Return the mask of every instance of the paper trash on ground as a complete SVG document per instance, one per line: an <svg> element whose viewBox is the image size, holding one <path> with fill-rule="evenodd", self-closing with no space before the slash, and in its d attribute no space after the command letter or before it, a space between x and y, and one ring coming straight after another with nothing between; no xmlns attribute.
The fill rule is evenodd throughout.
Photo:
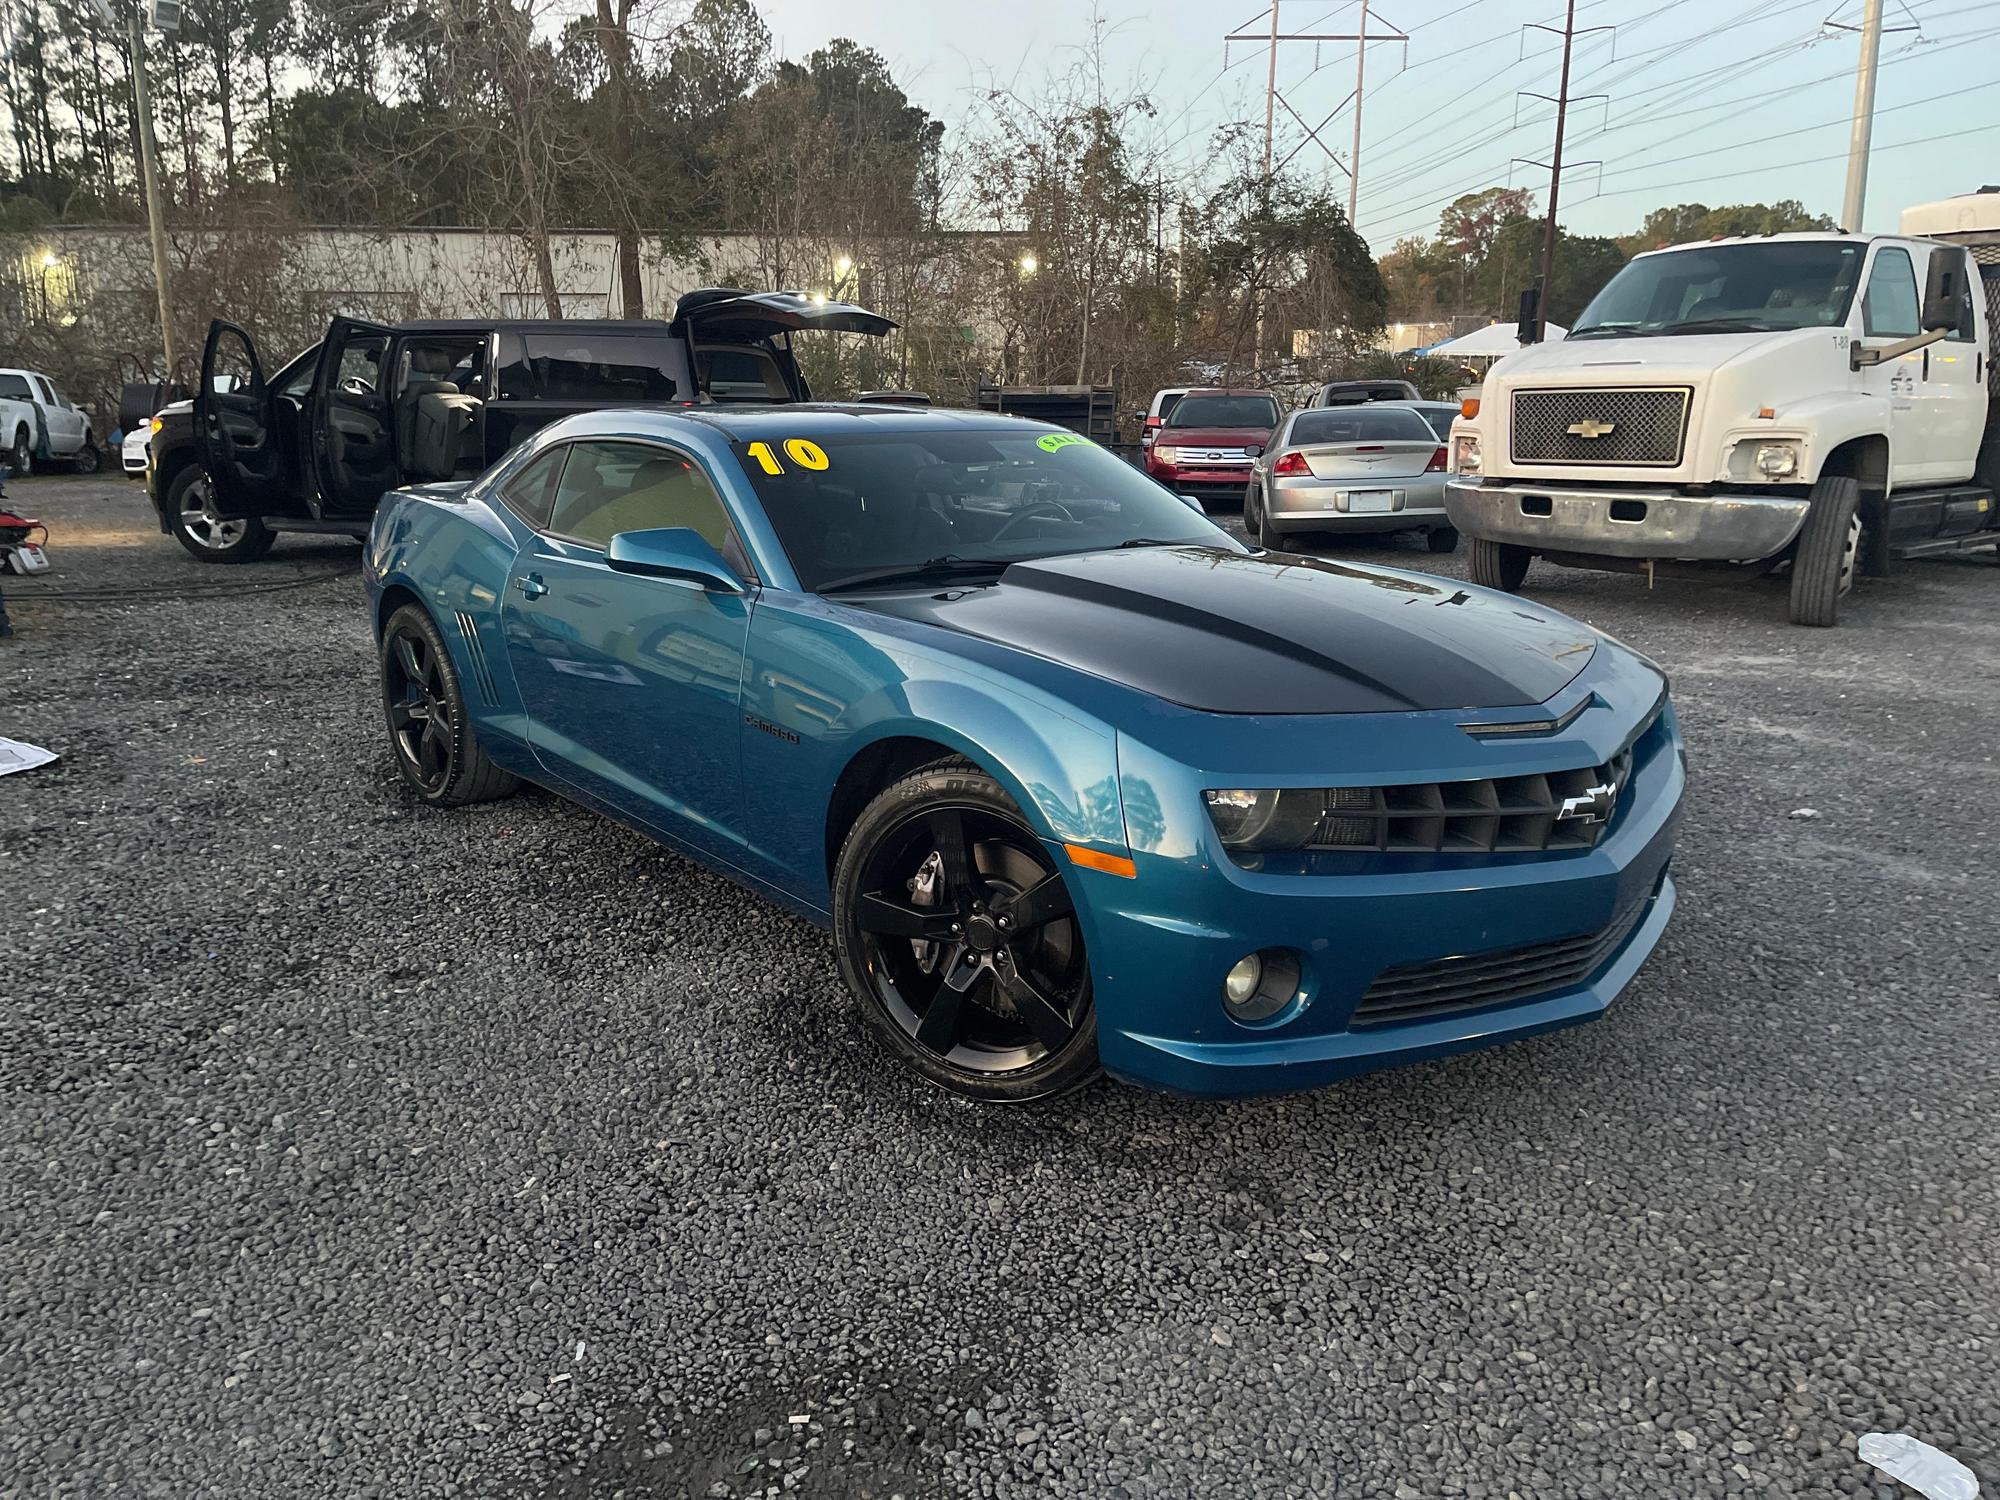
<svg viewBox="0 0 2000 1500"><path fill-rule="evenodd" d="M0 775L31 769L52 762L58 758L56 753L37 746L0 737Z"/></svg>

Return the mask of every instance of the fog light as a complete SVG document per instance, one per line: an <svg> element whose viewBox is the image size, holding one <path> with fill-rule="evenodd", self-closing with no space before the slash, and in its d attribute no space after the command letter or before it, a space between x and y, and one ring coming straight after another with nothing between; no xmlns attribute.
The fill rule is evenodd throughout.
<svg viewBox="0 0 2000 1500"><path fill-rule="evenodd" d="M1757 469L1767 478L1778 479L1787 477L1797 472L1799 464L1799 455L1796 446L1791 444L1763 444L1756 450L1755 461Z"/></svg>
<svg viewBox="0 0 2000 1500"><path fill-rule="evenodd" d="M1225 1009L1232 1019L1242 1024L1257 1024L1271 1019L1290 1007L1300 994L1301 967L1297 954L1285 949L1267 949L1245 956L1228 971L1222 986Z"/></svg>
<svg viewBox="0 0 2000 1500"><path fill-rule="evenodd" d="M1232 1008L1241 1008L1255 996L1263 976L1263 960L1258 954L1253 953L1238 961L1224 978L1224 998Z"/></svg>

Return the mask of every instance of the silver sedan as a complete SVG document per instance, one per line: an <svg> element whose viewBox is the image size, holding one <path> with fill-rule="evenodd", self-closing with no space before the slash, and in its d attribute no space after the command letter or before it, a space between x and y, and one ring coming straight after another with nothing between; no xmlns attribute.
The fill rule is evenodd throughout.
<svg viewBox="0 0 2000 1500"><path fill-rule="evenodd" d="M1447 450L1424 417L1410 406L1371 403L1351 407L1310 408L1293 412L1280 423L1269 446L1255 462L1245 499L1245 527L1256 544L1281 549L1288 534L1310 531L1352 532L1423 531L1432 552L1451 552L1458 542L1443 505Z"/></svg>

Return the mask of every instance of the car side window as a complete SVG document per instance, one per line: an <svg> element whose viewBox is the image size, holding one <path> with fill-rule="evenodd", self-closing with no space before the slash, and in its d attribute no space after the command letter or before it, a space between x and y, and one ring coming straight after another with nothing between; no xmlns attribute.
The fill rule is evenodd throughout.
<svg viewBox="0 0 2000 1500"><path fill-rule="evenodd" d="M1878 252L1870 274L1863 310L1865 335L1898 338L1913 336L1919 332L1919 303L1913 266L1907 251L1897 246L1885 246Z"/></svg>
<svg viewBox="0 0 2000 1500"><path fill-rule="evenodd" d="M549 531L558 536L602 549L619 532L686 526L701 535L737 570L748 575L747 558L735 536L725 506L698 464L672 448L648 444L605 442L573 443L556 490Z"/></svg>
<svg viewBox="0 0 2000 1500"><path fill-rule="evenodd" d="M0 374L0 397L22 400L34 400L32 388L24 377L13 374Z"/></svg>
<svg viewBox="0 0 2000 1500"><path fill-rule="evenodd" d="M539 456L500 484L499 493L506 504L536 529L546 529L550 521L558 477L569 449L566 445L558 445Z"/></svg>
<svg viewBox="0 0 2000 1500"><path fill-rule="evenodd" d="M46 379L38 376L33 379L43 404L53 406L59 404L53 391Z"/></svg>

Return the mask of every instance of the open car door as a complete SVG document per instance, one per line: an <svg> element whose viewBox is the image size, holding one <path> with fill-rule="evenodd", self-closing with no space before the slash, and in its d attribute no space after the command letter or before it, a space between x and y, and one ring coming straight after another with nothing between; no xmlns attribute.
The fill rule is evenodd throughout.
<svg viewBox="0 0 2000 1500"><path fill-rule="evenodd" d="M242 327L218 319L211 324L204 347L200 378L193 400L193 418L201 464L209 480L212 512L220 519L283 514L296 507L298 498L282 493L280 456L272 435L268 394L254 340Z"/></svg>
<svg viewBox="0 0 2000 1500"><path fill-rule="evenodd" d="M693 352L696 383L706 393L711 382L701 374L709 363L702 353L717 346L766 345L799 400L810 400L810 392L792 354L789 337L796 332L851 332L880 338L898 327L894 321L858 305L820 298L799 291L747 292L726 288L704 288L684 294L676 305L674 323L682 327Z"/></svg>
<svg viewBox="0 0 2000 1500"><path fill-rule="evenodd" d="M385 387L391 368L389 349L395 333L389 328L339 316L329 326L312 389L308 422L314 481L313 514L319 520L348 520L370 516L382 494L402 482L397 467L392 403Z"/></svg>

